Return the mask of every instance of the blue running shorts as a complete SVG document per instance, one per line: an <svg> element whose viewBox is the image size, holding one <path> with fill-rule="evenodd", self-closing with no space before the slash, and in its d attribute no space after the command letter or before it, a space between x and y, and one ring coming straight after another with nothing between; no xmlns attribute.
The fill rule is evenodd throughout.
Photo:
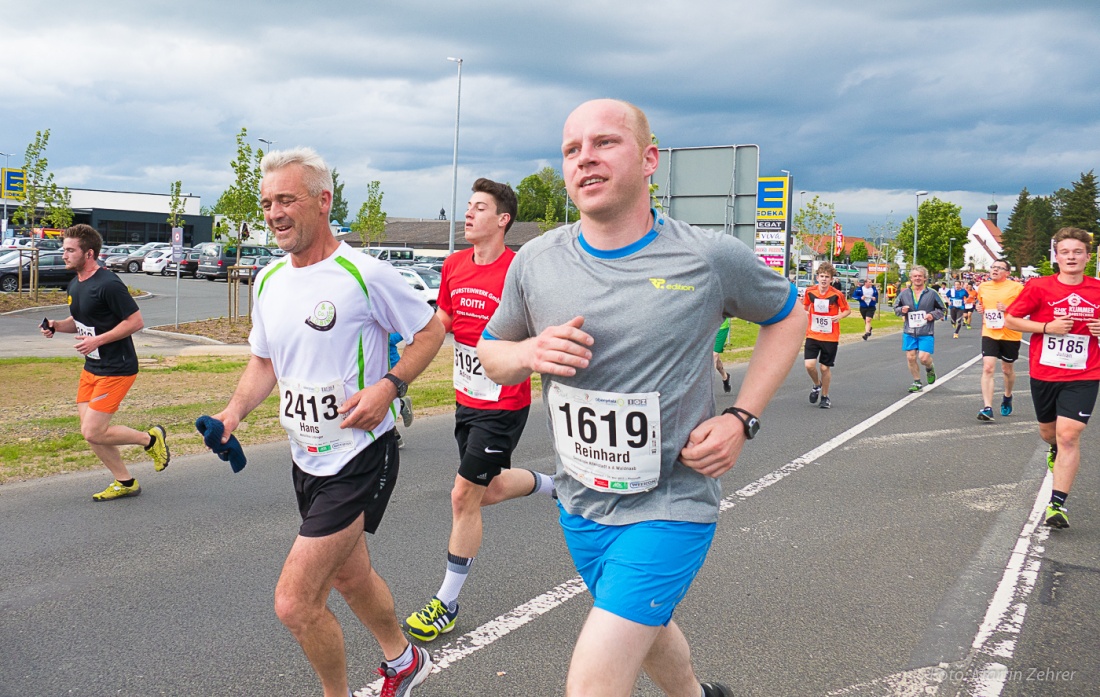
<svg viewBox="0 0 1100 697"><path fill-rule="evenodd" d="M622 618L647 626L663 626L668 624L677 605L682 600L706 558L716 530L715 524L655 520L616 526L599 524L566 512L559 504L561 525L566 542L577 569L595 600L595 606Z"/></svg>
<svg viewBox="0 0 1100 697"><path fill-rule="evenodd" d="M910 351L915 350L930 354L934 354L934 335L919 336L915 336L908 334L903 334L903 351Z"/></svg>

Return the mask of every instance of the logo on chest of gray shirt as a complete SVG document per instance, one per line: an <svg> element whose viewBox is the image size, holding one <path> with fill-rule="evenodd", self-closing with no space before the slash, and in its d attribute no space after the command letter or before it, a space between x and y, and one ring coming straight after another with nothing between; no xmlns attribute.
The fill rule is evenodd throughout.
<svg viewBox="0 0 1100 697"><path fill-rule="evenodd" d="M315 307L311 316L305 320L305 323L312 328L319 331L329 331L335 326L336 318L336 309L333 303L329 301L322 301Z"/></svg>

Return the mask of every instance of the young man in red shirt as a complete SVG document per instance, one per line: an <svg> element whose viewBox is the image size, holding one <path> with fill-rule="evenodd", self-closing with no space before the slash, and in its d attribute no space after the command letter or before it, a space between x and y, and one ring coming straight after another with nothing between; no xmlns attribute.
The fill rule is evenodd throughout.
<svg viewBox="0 0 1100 697"><path fill-rule="evenodd" d="M504 245L504 237L517 214L517 199L511 187L480 177L474 184L465 219L465 237L474 247L451 255L444 263L436 315L454 338L454 384L456 395L455 433L461 460L451 497L453 520L448 547L445 577L438 592L423 609L405 619L409 634L426 642L453 629L458 607L457 599L482 541L481 507L536 493L553 495L554 483L549 475L522 469L510 469L511 455L520 438L527 419L531 398L530 380L511 386L496 385L484 375L475 347L485 327L498 306L507 271L516 253Z"/></svg>
<svg viewBox="0 0 1100 697"><path fill-rule="evenodd" d="M1091 237L1088 232L1075 228L1061 228L1053 238L1059 274L1029 281L1005 313L1006 326L1011 330L1033 333L1029 349L1031 392L1041 438L1049 444L1048 465L1054 474L1051 500L1046 510L1045 524L1055 528L1069 528L1068 513L1065 503L1080 465L1080 440L1096 401L1100 379L1100 280L1085 276L1084 271L1090 255Z"/></svg>
<svg viewBox="0 0 1100 697"><path fill-rule="evenodd" d="M831 370L835 363L840 334L839 321L852 313L844 295L831 285L835 276L835 269L831 263L823 262L817 270L818 285L806 289L803 302L808 314L808 324L804 351L805 367L813 383L809 398L811 404L820 402L820 409L832 408L828 390L831 382Z"/></svg>

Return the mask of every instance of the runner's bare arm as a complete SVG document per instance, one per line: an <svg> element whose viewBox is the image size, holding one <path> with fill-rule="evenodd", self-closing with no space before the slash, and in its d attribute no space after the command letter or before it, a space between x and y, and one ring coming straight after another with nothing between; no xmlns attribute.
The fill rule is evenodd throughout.
<svg viewBox="0 0 1100 697"><path fill-rule="evenodd" d="M76 333L76 328L75 321L71 316L63 319L53 320L49 320L54 333ZM45 330L42 331L45 335Z"/></svg>
<svg viewBox="0 0 1100 697"><path fill-rule="evenodd" d="M109 331L95 336L79 336L75 345L76 350L83 355L87 355L101 346L126 338L144 328L144 323L140 311L136 311Z"/></svg>
<svg viewBox="0 0 1100 697"><path fill-rule="evenodd" d="M444 329L444 333L452 333L453 319L448 313L438 307L435 315L437 319L439 319Z"/></svg>
<svg viewBox="0 0 1100 697"><path fill-rule="evenodd" d="M1068 317L1059 318L1045 323L1036 321L1029 318L1021 318L1005 313L1005 326L1009 329L1016 331L1028 333L1039 333L1063 335L1069 333L1075 321Z"/></svg>
<svg viewBox="0 0 1100 697"><path fill-rule="evenodd" d="M789 373L804 337L807 319L803 309L797 304L788 316L776 324L761 327L735 405L759 417ZM681 451L681 462L707 476L719 477L733 467L745 442L744 424L733 414L723 414L704 421L691 432L688 443Z"/></svg>
<svg viewBox="0 0 1100 697"><path fill-rule="evenodd" d="M578 368L586 368L592 355L589 349L593 343L592 337L580 329L584 322L583 316L577 316L565 324L548 327L537 336L518 342L482 338L477 345L478 356L487 376L499 385L512 385L521 383L534 372L563 376L574 376Z"/></svg>
<svg viewBox="0 0 1100 697"><path fill-rule="evenodd" d="M270 395L277 381L271 360L252 355L234 393L225 409L212 417L223 422L225 429L221 442L226 443L232 433L242 420L265 399Z"/></svg>
<svg viewBox="0 0 1100 697"><path fill-rule="evenodd" d="M384 379L361 390L350 397L339 407L338 412L347 416L341 423L341 428L355 428L365 430L371 430L380 424L397 395L395 386L388 380ZM414 335L412 341L407 343L401 358L390 372L406 383L410 383L421 374L438 352L445 336L444 326L437 316L433 315L426 326Z"/></svg>

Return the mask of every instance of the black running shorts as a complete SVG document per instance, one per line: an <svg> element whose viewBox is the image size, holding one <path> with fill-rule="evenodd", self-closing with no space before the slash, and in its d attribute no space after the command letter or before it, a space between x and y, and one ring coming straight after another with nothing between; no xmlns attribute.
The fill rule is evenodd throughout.
<svg viewBox="0 0 1100 697"><path fill-rule="evenodd" d="M303 520L298 534L305 537L322 537L334 534L350 526L360 514L364 515L363 527L366 532L374 534L382 519L398 476L399 460L395 431L391 429L357 454L336 474L329 476L314 476L303 471L295 464L293 468L293 481L300 514Z"/></svg>
<svg viewBox="0 0 1100 697"><path fill-rule="evenodd" d="M1031 377L1030 382L1032 399L1038 423L1054 423L1057 417L1064 417L1087 424L1097 399L1100 382L1093 380L1059 382L1043 381Z"/></svg>
<svg viewBox="0 0 1100 697"><path fill-rule="evenodd" d="M983 336L982 339L982 357L993 357L1007 363L1012 363L1018 360L1021 341L1001 340Z"/></svg>
<svg viewBox="0 0 1100 697"><path fill-rule="evenodd" d="M821 365L829 367L834 366L839 342L820 341L812 338L806 338L805 342L804 357L805 360L817 360Z"/></svg>
<svg viewBox="0 0 1100 697"><path fill-rule="evenodd" d="M455 415L455 437L459 448L460 460L459 475L472 483L487 486L505 468L510 468L512 453L518 444L527 420L529 407L516 410L483 410L457 404Z"/></svg>
<svg viewBox="0 0 1100 697"><path fill-rule="evenodd" d="M873 305L865 307L860 305L860 313L862 318L866 319L873 318L876 312L876 306Z"/></svg>

